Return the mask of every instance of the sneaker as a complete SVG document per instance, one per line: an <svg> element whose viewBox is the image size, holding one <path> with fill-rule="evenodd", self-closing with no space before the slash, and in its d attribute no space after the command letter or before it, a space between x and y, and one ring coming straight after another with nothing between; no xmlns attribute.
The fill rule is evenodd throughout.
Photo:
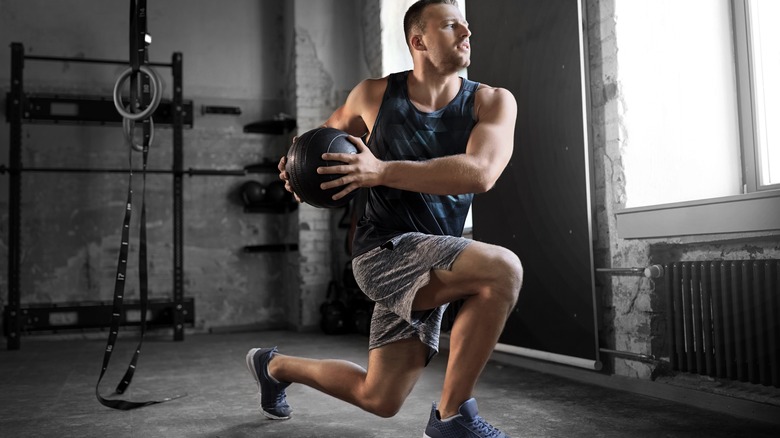
<svg viewBox="0 0 780 438"><path fill-rule="evenodd" d="M268 372L268 364L273 355L277 352L277 347L271 348L254 348L249 351L246 356L246 363L249 370L252 374L258 386L258 393L263 414L270 419L281 420L285 420L290 418L292 411L286 400L285 388L291 384L289 383L278 382L271 378Z"/></svg>
<svg viewBox="0 0 780 438"><path fill-rule="evenodd" d="M445 421L441 420L435 402L433 405L429 421L424 434L423 438L467 438L474 437L509 438L507 435L491 425L478 415L476 399L472 398L462 404L459 408L459 415Z"/></svg>

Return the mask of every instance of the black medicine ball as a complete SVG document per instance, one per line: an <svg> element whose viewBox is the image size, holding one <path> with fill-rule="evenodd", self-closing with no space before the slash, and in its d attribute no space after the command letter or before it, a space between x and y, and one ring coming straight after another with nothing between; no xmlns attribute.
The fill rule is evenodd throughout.
<svg viewBox="0 0 780 438"><path fill-rule="evenodd" d="M247 181L242 185L241 190L241 195L244 202L247 207L255 206L265 201L266 193L266 189L263 185L256 181Z"/></svg>
<svg viewBox="0 0 780 438"><path fill-rule="evenodd" d="M320 189L320 184L340 177L340 175L325 175L316 173L317 168L343 164L339 162L322 160L321 155L326 152L333 153L345 153L354 154L358 152L354 144L349 141L347 133L333 128L316 128L305 133L298 137L288 152L286 167L293 190L303 201L313 206L323 208L333 208L346 205L358 191L353 192L335 202L331 197L340 191L343 187L338 187L327 190Z"/></svg>
<svg viewBox="0 0 780 438"><path fill-rule="evenodd" d="M285 189L285 185L283 181L279 180L275 180L268 184L265 188L265 196L266 202L277 204L282 204L292 202L293 198L292 194Z"/></svg>

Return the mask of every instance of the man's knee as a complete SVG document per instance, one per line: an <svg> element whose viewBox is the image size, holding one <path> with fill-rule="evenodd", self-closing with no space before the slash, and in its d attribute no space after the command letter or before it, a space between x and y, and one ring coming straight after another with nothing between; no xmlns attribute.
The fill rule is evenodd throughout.
<svg viewBox="0 0 780 438"><path fill-rule="evenodd" d="M391 396L389 397L373 397L367 400L366 401L363 407L366 411L383 418L390 418L396 415L400 410L405 399Z"/></svg>
<svg viewBox="0 0 780 438"><path fill-rule="evenodd" d="M523 278L523 269L522 264L517 255L513 252L505 248L500 248L497 252L493 261L495 277L494 280L494 292L498 292L502 297L514 305L517 301L522 284Z"/></svg>

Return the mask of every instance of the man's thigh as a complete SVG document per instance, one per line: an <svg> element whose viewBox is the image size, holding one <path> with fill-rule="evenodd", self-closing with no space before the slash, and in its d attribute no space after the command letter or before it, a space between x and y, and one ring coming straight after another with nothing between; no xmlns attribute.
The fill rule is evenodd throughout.
<svg viewBox="0 0 780 438"><path fill-rule="evenodd" d="M450 270L432 270L429 283L418 291L413 302L413 310L427 310L468 297L479 292L481 288L493 282L497 277L505 274L508 259L515 256L506 248L481 242L473 241L458 255Z"/></svg>

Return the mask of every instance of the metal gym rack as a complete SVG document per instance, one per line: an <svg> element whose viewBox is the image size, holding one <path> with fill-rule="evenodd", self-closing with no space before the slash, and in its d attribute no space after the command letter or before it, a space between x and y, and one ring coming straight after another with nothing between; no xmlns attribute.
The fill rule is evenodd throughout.
<svg viewBox="0 0 780 438"><path fill-rule="evenodd" d="M21 249L21 180L23 172L120 173L130 169L60 168L24 168L22 162L22 125L34 123L70 123L121 126L122 118L116 111L112 100L98 97L26 94L24 90L24 61L60 62L127 65L127 61L25 55L22 43L11 43L11 88L6 97L7 121L10 125L9 167L0 166L0 173L9 172L8 301L4 311L4 330L9 350L19 349L21 333L39 330L61 330L108 326L111 303L74 303L21 306L20 273ZM183 100L182 85L182 53L174 52L170 63L149 63L150 66L171 68L173 80L172 100L163 100L155 113L156 124L172 126L173 135L173 165L171 170L156 170L149 173L173 174L173 301L150 300L149 322L159 324L172 324L174 341L184 340L184 325L194 323L194 300L183 296L183 175L244 175L244 170L230 171L183 169L183 128L193 126L193 102ZM121 318L125 325L137 324L138 306L129 302Z"/></svg>

